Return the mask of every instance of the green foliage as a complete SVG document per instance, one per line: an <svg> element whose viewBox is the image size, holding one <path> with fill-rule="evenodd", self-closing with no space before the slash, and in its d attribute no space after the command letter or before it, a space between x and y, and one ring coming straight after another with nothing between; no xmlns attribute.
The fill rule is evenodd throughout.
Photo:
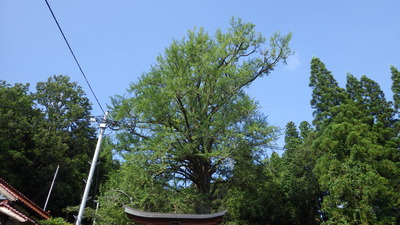
<svg viewBox="0 0 400 225"><path fill-rule="evenodd" d="M38 82L36 93L29 93L29 85L16 84L12 86L2 82L0 86L0 127L0 175L8 182L40 206L44 205L56 167L60 164L60 169L47 208L53 216L65 216L61 210L68 206L79 204L84 186L82 180L87 177L88 163L92 157L96 140L95 129L90 125L89 120L91 105L83 92L82 88L65 76L52 76L45 82ZM104 181L104 174L113 168L111 154L103 153L100 160L104 162L101 166L98 183Z"/></svg>
<svg viewBox="0 0 400 225"><path fill-rule="evenodd" d="M301 142L301 140L295 124L294 122L290 122L286 125L285 136L285 145L284 147L287 153L289 151L294 151L298 146Z"/></svg>
<svg viewBox="0 0 400 225"><path fill-rule="evenodd" d="M313 122L317 129L319 129L329 122L332 117L330 109L341 104L344 100L345 96L345 93L343 89L339 87L337 82L329 70L327 70L323 62L319 58L314 57L311 61L311 70L310 81L309 85L312 89L311 107L315 109L313 113L314 117L314 121Z"/></svg>
<svg viewBox="0 0 400 225"><path fill-rule="evenodd" d="M135 177L123 172L113 175L103 190L101 207L117 207L124 192L134 200L122 203L146 210L173 211L204 213L221 210L222 201L233 182L229 182L235 175L234 169L239 161L255 163L265 154L265 148L276 136L276 128L268 124L265 116L259 113L257 104L244 91L255 79L268 75L280 61L284 61L291 53L288 45L292 35L282 36L276 34L270 39L269 48L265 47L265 38L255 31L253 24L245 23L239 19L232 19L231 26L227 32L217 31L213 37L202 29L189 31L187 36L180 41L174 41L157 60L156 64L135 83L130 86L129 97L113 97L113 118L132 125L131 129L117 134L114 148L123 154L123 171L130 171L138 166Z"/></svg>
<svg viewBox="0 0 400 225"><path fill-rule="evenodd" d="M299 126L300 134L300 138L304 140L308 138L312 133L313 131L312 127L310 123L306 121L302 121Z"/></svg>
<svg viewBox="0 0 400 225"><path fill-rule="evenodd" d="M193 212L188 207L193 199L187 194L188 190L175 191L175 187L169 186L169 184L164 182L165 177L154 178L154 170L162 171L159 165L147 162L145 154L138 153L135 157L132 156L126 157L125 162L118 171L111 175L110 179L102 189L102 194L99 198L100 204L100 208L98 212L98 223L103 224L131 224L121 207L123 205L127 205L134 208L139 208L147 211L168 212L174 212L178 213L187 212Z"/></svg>
<svg viewBox="0 0 400 225"><path fill-rule="evenodd" d="M319 224L320 220L319 211L320 207L318 203L321 196L318 183L316 178L312 171L315 162L315 158L312 153L312 149L308 147L313 139L307 138L290 151L286 151L281 158L277 153L273 153L270 158L265 159L261 164L256 165L249 163L240 163L235 169L234 184L228 193L227 202L230 224ZM294 123L290 123L288 127L296 128Z"/></svg>
<svg viewBox="0 0 400 225"><path fill-rule="evenodd" d="M38 107L42 112L41 124L36 128L36 132L33 138L36 146L36 165L41 166L40 170L35 171L39 175L37 182L50 183L54 173L56 165L60 165L60 170L53 191L52 198L48 206L54 215L62 215L61 211L64 207L72 205L79 204L82 194L79 190L83 190L84 185L81 181L87 177L88 162L92 158L92 153L95 147L95 129L91 127L88 119L90 115L91 106L81 87L75 82L71 82L68 76L50 76L46 82L38 82L36 86L36 92L34 95ZM28 195L41 196L41 198L36 200L40 205L45 197L43 191L38 189L27 192Z"/></svg>
<svg viewBox="0 0 400 225"><path fill-rule="evenodd" d="M3 179L17 187L22 187L27 178L35 177L32 168L34 158L29 156L34 149L34 144L32 140L34 133L34 128L38 123L36 118L40 115L39 111L35 110L33 99L29 92L29 85L17 84L13 86L9 85L5 81L1 81L0 84L0 173Z"/></svg>
<svg viewBox="0 0 400 225"><path fill-rule="evenodd" d="M275 219L274 224L319 224L321 220L320 215L320 206L319 202L321 198L321 193L318 182L313 170L318 155L314 153L311 147L315 137L315 133L311 126L308 122L304 121L300 124L299 132L293 122L289 122L286 127L285 140L286 151L282 156L281 163L277 169L278 173L279 191L281 193L281 203L276 206L285 216L280 216Z"/></svg>
<svg viewBox="0 0 400 225"><path fill-rule="evenodd" d="M138 83L130 85L129 97L113 97L114 118L130 125L126 130L116 134L115 139L105 138L105 147L101 154L100 182L109 179L102 185L98 211L88 207L85 217L95 219L97 224L131 225L121 206L125 205L147 211L186 213L206 213L228 209L225 224L400 224L400 172L399 105L400 75L396 67L391 67L393 102L388 101L377 83L366 76L356 77L348 73L346 88L340 88L333 76L318 58L312 58L310 84L313 91L311 105L314 109L314 128L305 120L298 128L292 121L287 124L285 135L285 151L280 157L276 152L266 158L266 148L276 136L277 129L267 123L265 116L259 113L257 104L244 91L255 79L269 74L278 62L285 59L290 52L287 46L291 36L272 36L269 50L260 49L265 43L264 37L254 31L254 25L234 19L228 32L217 31L214 37L202 30L192 31L182 41L174 41L148 73L144 74ZM81 88L64 76L52 76L45 82L38 82L36 93L29 93L29 85L0 83L0 173L3 178L40 205L44 199L43 184L50 184L56 165L62 166L49 205L53 215L61 215L61 210L66 207L68 212L76 211L83 185L79 180L86 178L87 164L95 143L95 132L87 120L91 107ZM52 218L39 224L70 224L59 218ZM111 157L114 150L120 155L120 167Z"/></svg>
<svg viewBox="0 0 400 225"><path fill-rule="evenodd" d="M312 144L313 150L318 157L313 171L324 194L322 201L321 210L324 220L323 224L394 224L398 222L400 216L398 211L400 199L398 192L399 179L394 178L399 176L399 169L398 158L394 157L398 155L397 136L394 128L397 127L391 102L386 101L384 94L377 83L365 76L359 80L349 73L347 79L346 92L339 88L328 73L324 73L332 81L324 84L323 79L310 79L310 86L314 88L313 93L313 99L316 107L315 120L319 129L315 140ZM319 60L313 59L313 63ZM315 77L312 71L311 77ZM396 78L393 76L394 84Z"/></svg>
<svg viewBox="0 0 400 225"><path fill-rule="evenodd" d="M392 78L391 76L392 82L392 88L393 95L394 107L397 113L399 113L400 103L400 73L396 67L392 66L391 65L391 70Z"/></svg>
<svg viewBox="0 0 400 225"><path fill-rule="evenodd" d="M56 218L52 218L48 220L44 220L39 222L40 225L72 225L72 224L65 221L64 219L58 217Z"/></svg>

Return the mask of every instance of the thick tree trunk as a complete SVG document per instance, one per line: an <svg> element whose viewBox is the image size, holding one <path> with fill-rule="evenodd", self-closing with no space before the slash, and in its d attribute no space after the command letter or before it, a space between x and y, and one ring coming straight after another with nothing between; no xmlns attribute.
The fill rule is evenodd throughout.
<svg viewBox="0 0 400 225"><path fill-rule="evenodd" d="M212 196L211 195L211 177L212 173L210 170L211 166L211 162L210 161L206 159L201 159L203 160L198 160L203 163L201 163L195 167L193 172L196 178L194 181L195 186L196 185L198 193L197 198L195 204L195 212L198 214L207 214L211 213Z"/></svg>
<svg viewBox="0 0 400 225"><path fill-rule="evenodd" d="M205 180L205 182L198 185L197 184L199 194L197 200L195 204L195 212L198 214L207 214L211 213L211 205L210 186L210 182L206 182Z"/></svg>

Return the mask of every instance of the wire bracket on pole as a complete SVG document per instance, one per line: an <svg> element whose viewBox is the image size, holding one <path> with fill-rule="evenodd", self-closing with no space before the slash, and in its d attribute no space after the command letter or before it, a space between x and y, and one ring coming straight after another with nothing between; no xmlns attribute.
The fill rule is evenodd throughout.
<svg viewBox="0 0 400 225"><path fill-rule="evenodd" d="M78 217L77 217L75 225L80 225L84 214L84 210L88 199L89 190L90 190L91 183L97 162L100 150L100 148L102 140L105 130L107 126L107 121L108 111L106 111L104 115L103 119L99 125L100 129L98 141L96 147L91 165L90 171L88 177L86 184L85 189L79 211Z"/></svg>

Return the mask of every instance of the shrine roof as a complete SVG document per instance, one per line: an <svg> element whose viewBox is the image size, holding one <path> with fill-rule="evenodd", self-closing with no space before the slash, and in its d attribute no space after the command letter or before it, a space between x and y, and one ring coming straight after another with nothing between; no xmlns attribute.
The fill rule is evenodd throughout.
<svg viewBox="0 0 400 225"><path fill-rule="evenodd" d="M125 210L125 213L135 216L146 218L159 219L195 219L193 220L211 219L216 218L223 217L227 211L227 210L220 212L212 214L188 214L168 213L151 212L147 212L140 210L134 209L130 207L126 206L124 206Z"/></svg>
<svg viewBox="0 0 400 225"><path fill-rule="evenodd" d="M50 214L37 205L32 201L16 189L1 178L0 179L0 194L2 195L1 199L7 199L12 202L21 202L23 206L39 215L41 217L45 219L46 219L50 218Z"/></svg>

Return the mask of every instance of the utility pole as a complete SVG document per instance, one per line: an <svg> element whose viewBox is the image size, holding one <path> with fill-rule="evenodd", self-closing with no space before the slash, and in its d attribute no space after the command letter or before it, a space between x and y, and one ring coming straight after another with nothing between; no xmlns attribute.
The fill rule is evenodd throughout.
<svg viewBox="0 0 400 225"><path fill-rule="evenodd" d="M55 182L56 177L59 169L59 165L57 165L57 168L55 174L53 178L49 192L44 206L43 209L45 211L50 197L53 187L53 186Z"/></svg>
<svg viewBox="0 0 400 225"><path fill-rule="evenodd" d="M106 111L102 120L99 126L100 128L98 140L96 147L91 165L90 171L87 179L83 197L82 196L82 201L80 207L78 216L75 225L80 225L82 220L87 201L90 188L93 176L97 162L98 157L102 140L107 124L106 119L107 121L108 111Z"/></svg>

